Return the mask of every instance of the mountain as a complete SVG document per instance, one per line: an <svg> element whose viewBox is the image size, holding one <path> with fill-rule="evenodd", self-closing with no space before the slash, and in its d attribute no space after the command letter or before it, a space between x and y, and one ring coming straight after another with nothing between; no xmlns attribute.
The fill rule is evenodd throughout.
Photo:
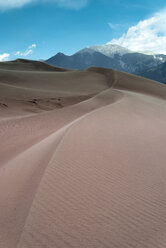
<svg viewBox="0 0 166 248"><path fill-rule="evenodd" d="M93 66L99 67L114 68L118 70L121 70L122 67L120 61L116 59L108 57L103 54L99 52L97 52L87 48L88 49L84 49L84 51L81 51L71 56L68 56L62 53L58 53L58 54L52 57L46 61L49 64L54 65L65 68L80 70L83 70Z"/></svg>
<svg viewBox="0 0 166 248"><path fill-rule="evenodd" d="M140 75L146 78L152 79L153 80L158 81L162 83L165 83L166 85L166 62L164 63L163 63L155 67L153 67L147 70L142 70L144 71L140 72Z"/></svg>
<svg viewBox="0 0 166 248"><path fill-rule="evenodd" d="M91 50L99 52L109 57L112 57L113 58L115 54L121 55L121 56L125 54L132 53L132 51L130 50L115 44L108 44L104 45L99 45L90 47L90 49L93 49Z"/></svg>
<svg viewBox="0 0 166 248"><path fill-rule="evenodd" d="M94 46L87 48L85 48L70 56L68 56L62 53L57 54L46 61L49 64L70 69L83 70L93 66L109 68L126 72L136 74L138 74L144 70L147 70L153 67L157 66L166 61L166 55L158 54L160 55L149 55L142 53L134 52L120 46L112 44L106 44L108 45Z"/></svg>

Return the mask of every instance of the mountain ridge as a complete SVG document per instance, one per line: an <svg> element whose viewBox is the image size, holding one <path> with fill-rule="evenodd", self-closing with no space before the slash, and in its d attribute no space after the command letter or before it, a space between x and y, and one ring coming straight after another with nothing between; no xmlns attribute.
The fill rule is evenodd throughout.
<svg viewBox="0 0 166 248"><path fill-rule="evenodd" d="M101 45L89 47L80 50L72 55L66 55L62 53L58 53L54 56L45 61L47 63L52 65L69 69L80 70L84 70L90 67L100 67L117 70L133 74L139 75L143 76L143 71L149 70L151 68L158 66L166 61L166 55L161 54L149 55L142 53L130 51L130 50L114 44L107 44L105 45Z"/></svg>

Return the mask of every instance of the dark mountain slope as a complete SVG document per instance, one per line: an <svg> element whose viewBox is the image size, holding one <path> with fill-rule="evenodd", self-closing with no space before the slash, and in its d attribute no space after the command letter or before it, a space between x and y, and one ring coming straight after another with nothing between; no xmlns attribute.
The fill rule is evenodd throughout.
<svg viewBox="0 0 166 248"><path fill-rule="evenodd" d="M157 81L161 82L166 84L166 62L162 64L161 64L156 67L153 67L149 69L145 70L144 70L141 72L140 73L141 76Z"/></svg>

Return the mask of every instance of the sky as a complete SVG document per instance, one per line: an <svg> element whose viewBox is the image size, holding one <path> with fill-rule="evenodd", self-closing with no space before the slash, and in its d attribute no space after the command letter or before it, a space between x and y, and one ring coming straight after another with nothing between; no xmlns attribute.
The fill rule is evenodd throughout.
<svg viewBox="0 0 166 248"><path fill-rule="evenodd" d="M151 51L155 53L161 53L166 54L166 0L160 0L157 1L147 0L60 0L0 0L0 61L12 60L20 58L39 60L45 60L59 52L69 55L73 54L79 50L93 45L116 44L127 48L134 51Z"/></svg>

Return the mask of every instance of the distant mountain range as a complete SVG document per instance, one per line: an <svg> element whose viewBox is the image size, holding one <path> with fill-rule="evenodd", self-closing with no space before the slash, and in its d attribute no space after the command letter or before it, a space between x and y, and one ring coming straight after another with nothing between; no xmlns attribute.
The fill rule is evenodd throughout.
<svg viewBox="0 0 166 248"><path fill-rule="evenodd" d="M141 76L157 81L162 82L160 83L165 83L166 85L166 62L164 63L163 63L155 67L153 67L147 70L145 70L141 72Z"/></svg>
<svg viewBox="0 0 166 248"><path fill-rule="evenodd" d="M52 65L70 69L83 70L93 66L100 67L109 68L134 74L142 76L165 83L166 83L166 55L160 54L151 54L134 52L118 45L112 44L108 44L106 45L102 45L94 46L87 48L85 48L70 56L68 56L62 53L59 53L45 61L46 62Z"/></svg>

